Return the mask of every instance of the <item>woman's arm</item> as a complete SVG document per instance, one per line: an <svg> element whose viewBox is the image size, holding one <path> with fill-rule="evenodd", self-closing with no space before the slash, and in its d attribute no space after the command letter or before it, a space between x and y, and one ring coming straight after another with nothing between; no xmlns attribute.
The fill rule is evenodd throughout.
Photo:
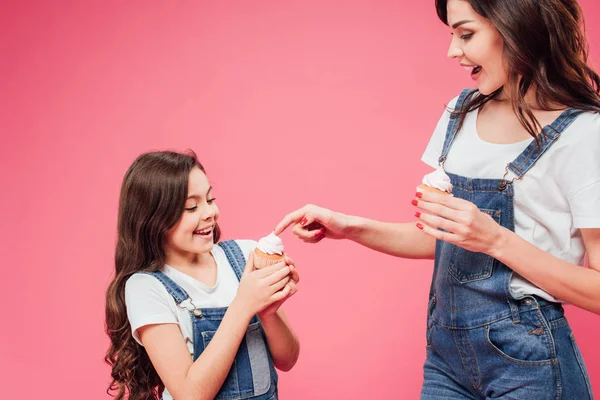
<svg viewBox="0 0 600 400"><path fill-rule="evenodd" d="M600 315L600 228L581 229L584 242L589 258L589 270L562 260L531 244L513 232L499 225L488 215L480 211L473 203L461 199L427 192L417 194L419 198L416 205L426 212L418 215L423 223L421 227L425 233L437 239L449 242L471 251L485 253L497 259L528 280L557 298Z"/></svg>
<svg viewBox="0 0 600 400"><path fill-rule="evenodd" d="M388 223L355 216L350 216L312 205L307 205L285 216L275 229L275 234L278 234L293 224L292 232L305 242L316 243L325 237L333 239L349 239L373 250L399 257L416 259L420 258L433 259L435 254L435 239L425 234L412 223ZM309 230L305 227L315 227Z"/></svg>
<svg viewBox="0 0 600 400"><path fill-rule="evenodd" d="M394 223L382 222L359 217L349 217L349 232L347 238L373 250L398 257L413 259L433 259L435 254L435 246L436 240L430 236L425 234L412 223Z"/></svg>
<svg viewBox="0 0 600 400"><path fill-rule="evenodd" d="M490 251L490 255L497 259L534 284L557 298L600 315L600 228L582 229L582 235L588 255L589 269L562 260L538 248L520 237L511 231L504 229L497 245Z"/></svg>

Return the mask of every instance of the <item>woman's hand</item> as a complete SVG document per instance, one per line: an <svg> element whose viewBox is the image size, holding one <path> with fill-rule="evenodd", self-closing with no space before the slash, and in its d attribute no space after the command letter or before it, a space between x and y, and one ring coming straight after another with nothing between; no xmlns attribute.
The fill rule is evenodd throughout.
<svg viewBox="0 0 600 400"><path fill-rule="evenodd" d="M350 228L349 219L347 215L335 212L324 208L309 204L285 216L277 226L273 232L278 235L291 225L293 225L292 231L297 237L306 242L311 243L316 243L326 237L333 239L343 239L348 237Z"/></svg>
<svg viewBox="0 0 600 400"><path fill-rule="evenodd" d="M505 229L493 220L491 216L479 210L476 205L468 201L447 195L429 192L418 192L412 203L425 212L416 212L415 216L422 222L417 223L417 227L427 234L437 239L451 243L473 252L492 253L501 243L504 238Z"/></svg>
<svg viewBox="0 0 600 400"><path fill-rule="evenodd" d="M298 284L300 278L297 270L295 267L292 259L286 256L285 260L285 264L289 267L290 271L289 277L291 278L287 284L285 288L289 288L288 294L282 299L273 303L259 313L258 315L261 320L264 320L274 315L283 303L295 294L298 290L297 284Z"/></svg>
<svg viewBox="0 0 600 400"><path fill-rule="evenodd" d="M271 305L280 301L289 296L293 288L288 284L292 279L291 269L285 260L261 269L255 269L253 262L253 252L250 252L244 271L241 278L237 294L231 306L244 310L245 314L250 317L264 310Z"/></svg>

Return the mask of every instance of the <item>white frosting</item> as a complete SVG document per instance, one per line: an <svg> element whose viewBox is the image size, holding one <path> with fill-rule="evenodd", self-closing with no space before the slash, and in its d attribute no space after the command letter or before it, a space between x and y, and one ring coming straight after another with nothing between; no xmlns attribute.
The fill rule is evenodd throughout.
<svg viewBox="0 0 600 400"><path fill-rule="evenodd" d="M451 181L449 177L441 167L433 172L425 175L422 180L422 183L433 188L450 193L452 192L452 186Z"/></svg>
<svg viewBox="0 0 600 400"><path fill-rule="evenodd" d="M282 240L272 232L268 236L261 238L258 242L258 249L264 253L269 254L277 254L282 255L284 252L284 246Z"/></svg>

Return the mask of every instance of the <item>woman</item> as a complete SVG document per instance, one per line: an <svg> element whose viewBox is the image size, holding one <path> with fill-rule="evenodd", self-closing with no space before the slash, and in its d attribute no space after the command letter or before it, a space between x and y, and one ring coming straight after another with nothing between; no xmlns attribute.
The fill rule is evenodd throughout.
<svg viewBox="0 0 600 400"><path fill-rule="evenodd" d="M600 163L596 155L600 147L600 78L587 64L586 42L581 29L582 15L576 0L435 0L439 18L451 28L452 36L448 56L458 61L476 83L477 90L466 90L453 100L439 122L422 159L450 179L453 196L427 191L417 193L414 201L418 223L393 224L347 215L310 205L288 214L274 230L277 235L292 224L295 235L312 244L325 238L353 240L371 249L404 258L433 258L435 262L428 309L427 350L421 399L505 398L516 399L585 399L593 397L585 365L563 312L562 301L600 314ZM590 269L583 268L586 251Z"/></svg>

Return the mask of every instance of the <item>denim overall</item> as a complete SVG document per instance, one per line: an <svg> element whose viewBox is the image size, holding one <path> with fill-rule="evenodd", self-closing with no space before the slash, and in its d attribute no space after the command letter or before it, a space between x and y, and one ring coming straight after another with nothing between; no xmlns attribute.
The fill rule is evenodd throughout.
<svg viewBox="0 0 600 400"><path fill-rule="evenodd" d="M436 244L434 269L428 308L427 335L427 356L424 367L424 382L420 399L487 399L492 398L549 400L566 399L581 400L593 398L587 371L561 305L533 296L515 300L508 291L513 271L489 255L469 251L455 245L438 240ZM453 187L453 195L471 202L505 228L514 232L513 181L490 179L475 179L449 174ZM534 141L507 167L520 179L550 147L581 112L568 108L550 126L545 127L541 147ZM457 132L459 117L452 115L447 130L445 141L439 162L443 165ZM457 109L461 107L470 91L465 89L458 98Z"/></svg>
<svg viewBox="0 0 600 400"><path fill-rule="evenodd" d="M239 400L244 399L267 400L278 400L277 386L278 378L261 324L256 314L251 320L245 336L242 340L231 368L215 399ZM189 312L193 327L193 343L194 349L193 360L195 361L208 345L215 334L227 310L226 308L195 309ZM229 240L218 244L224 251L230 264L240 281L246 261L242 251L235 241ZM181 303L190 298L187 292L161 271L149 273L157 278L165 287L174 299L177 305L181 307Z"/></svg>

